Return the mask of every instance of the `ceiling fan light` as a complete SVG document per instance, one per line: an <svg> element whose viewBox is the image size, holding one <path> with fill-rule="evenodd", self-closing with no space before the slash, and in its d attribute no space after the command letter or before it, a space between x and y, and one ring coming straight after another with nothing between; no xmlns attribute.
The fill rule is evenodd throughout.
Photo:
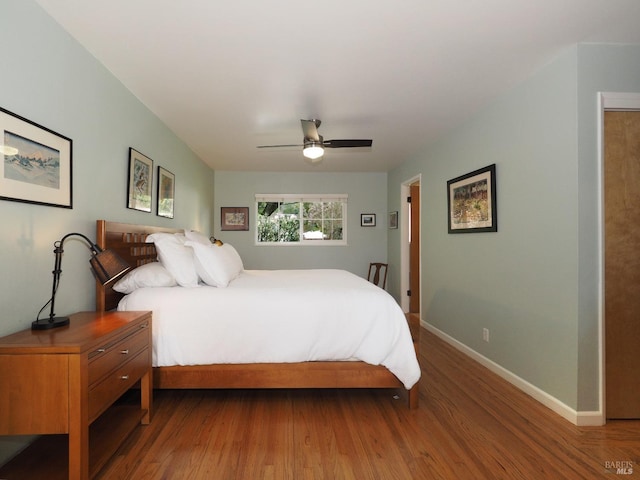
<svg viewBox="0 0 640 480"><path fill-rule="evenodd" d="M307 158L314 160L319 158L323 156L324 152L324 148L319 144L314 142L309 142L311 143L305 144L303 151L303 155Z"/></svg>

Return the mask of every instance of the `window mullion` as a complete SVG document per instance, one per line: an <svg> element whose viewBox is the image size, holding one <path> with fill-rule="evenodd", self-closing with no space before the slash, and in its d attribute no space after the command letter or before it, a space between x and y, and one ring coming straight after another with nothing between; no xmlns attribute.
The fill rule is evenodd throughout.
<svg viewBox="0 0 640 480"><path fill-rule="evenodd" d="M304 217L303 202L301 199L298 203L298 209L299 215L298 213L299 221L299 238L298 242L303 244L304 240L304 222L305 218Z"/></svg>

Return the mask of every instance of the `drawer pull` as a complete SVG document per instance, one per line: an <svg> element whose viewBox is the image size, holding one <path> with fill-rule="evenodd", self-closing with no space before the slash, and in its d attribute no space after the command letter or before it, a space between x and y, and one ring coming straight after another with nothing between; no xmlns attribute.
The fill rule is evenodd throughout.
<svg viewBox="0 0 640 480"><path fill-rule="evenodd" d="M129 353L129 349L124 349L126 350L121 350L121 352L120 353L124 355L128 354Z"/></svg>
<svg viewBox="0 0 640 480"><path fill-rule="evenodd" d="M123 380L127 380L129 379L129 375L127 374L128 375L124 375L120 376L120 379Z"/></svg>
<svg viewBox="0 0 640 480"><path fill-rule="evenodd" d="M142 324L141 323L140 328L143 329L148 327L148 324L144 323L146 324Z"/></svg>
<svg viewBox="0 0 640 480"><path fill-rule="evenodd" d="M100 348L95 352L99 353L103 353L107 350L104 348Z"/></svg>

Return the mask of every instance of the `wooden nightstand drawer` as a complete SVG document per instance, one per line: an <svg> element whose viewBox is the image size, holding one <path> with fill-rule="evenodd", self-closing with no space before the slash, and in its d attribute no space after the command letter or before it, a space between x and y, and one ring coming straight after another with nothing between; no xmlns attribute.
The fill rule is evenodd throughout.
<svg viewBox="0 0 640 480"><path fill-rule="evenodd" d="M94 420L125 392L135 384L149 369L149 350L145 348L142 352L117 368L90 389L89 394L89 423Z"/></svg>
<svg viewBox="0 0 640 480"><path fill-rule="evenodd" d="M145 323L135 330L129 335L122 339L101 347L97 350L89 355L89 388L92 388L93 384L114 369L133 358L141 351L148 346L148 323Z"/></svg>

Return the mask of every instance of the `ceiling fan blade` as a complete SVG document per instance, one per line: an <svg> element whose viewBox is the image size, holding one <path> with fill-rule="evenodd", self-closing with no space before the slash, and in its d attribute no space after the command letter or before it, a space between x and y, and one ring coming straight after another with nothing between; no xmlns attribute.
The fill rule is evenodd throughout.
<svg viewBox="0 0 640 480"><path fill-rule="evenodd" d="M305 120L301 119L301 123L304 136L305 139L312 139L310 140L320 141L320 137L317 130L321 123L321 121L316 119L309 120Z"/></svg>
<svg viewBox="0 0 640 480"><path fill-rule="evenodd" d="M372 139L343 139L341 140L327 140L323 142L323 146L327 148L342 148L365 147L372 147Z"/></svg>
<svg viewBox="0 0 640 480"><path fill-rule="evenodd" d="M301 124L304 136L303 139L303 145L295 144L267 145L256 146L259 148L275 148L304 147L303 154L306 158L310 158L313 163L320 161L324 152L323 148L347 148L372 147L372 139L352 139L326 140L318 133L318 129L321 125L321 121L317 119L313 119L307 120L301 119ZM312 150L319 150L319 152L315 152Z"/></svg>
<svg viewBox="0 0 640 480"><path fill-rule="evenodd" d="M286 144L284 145L262 145L255 147L258 148L274 148L293 147L303 147L303 145L301 144Z"/></svg>

